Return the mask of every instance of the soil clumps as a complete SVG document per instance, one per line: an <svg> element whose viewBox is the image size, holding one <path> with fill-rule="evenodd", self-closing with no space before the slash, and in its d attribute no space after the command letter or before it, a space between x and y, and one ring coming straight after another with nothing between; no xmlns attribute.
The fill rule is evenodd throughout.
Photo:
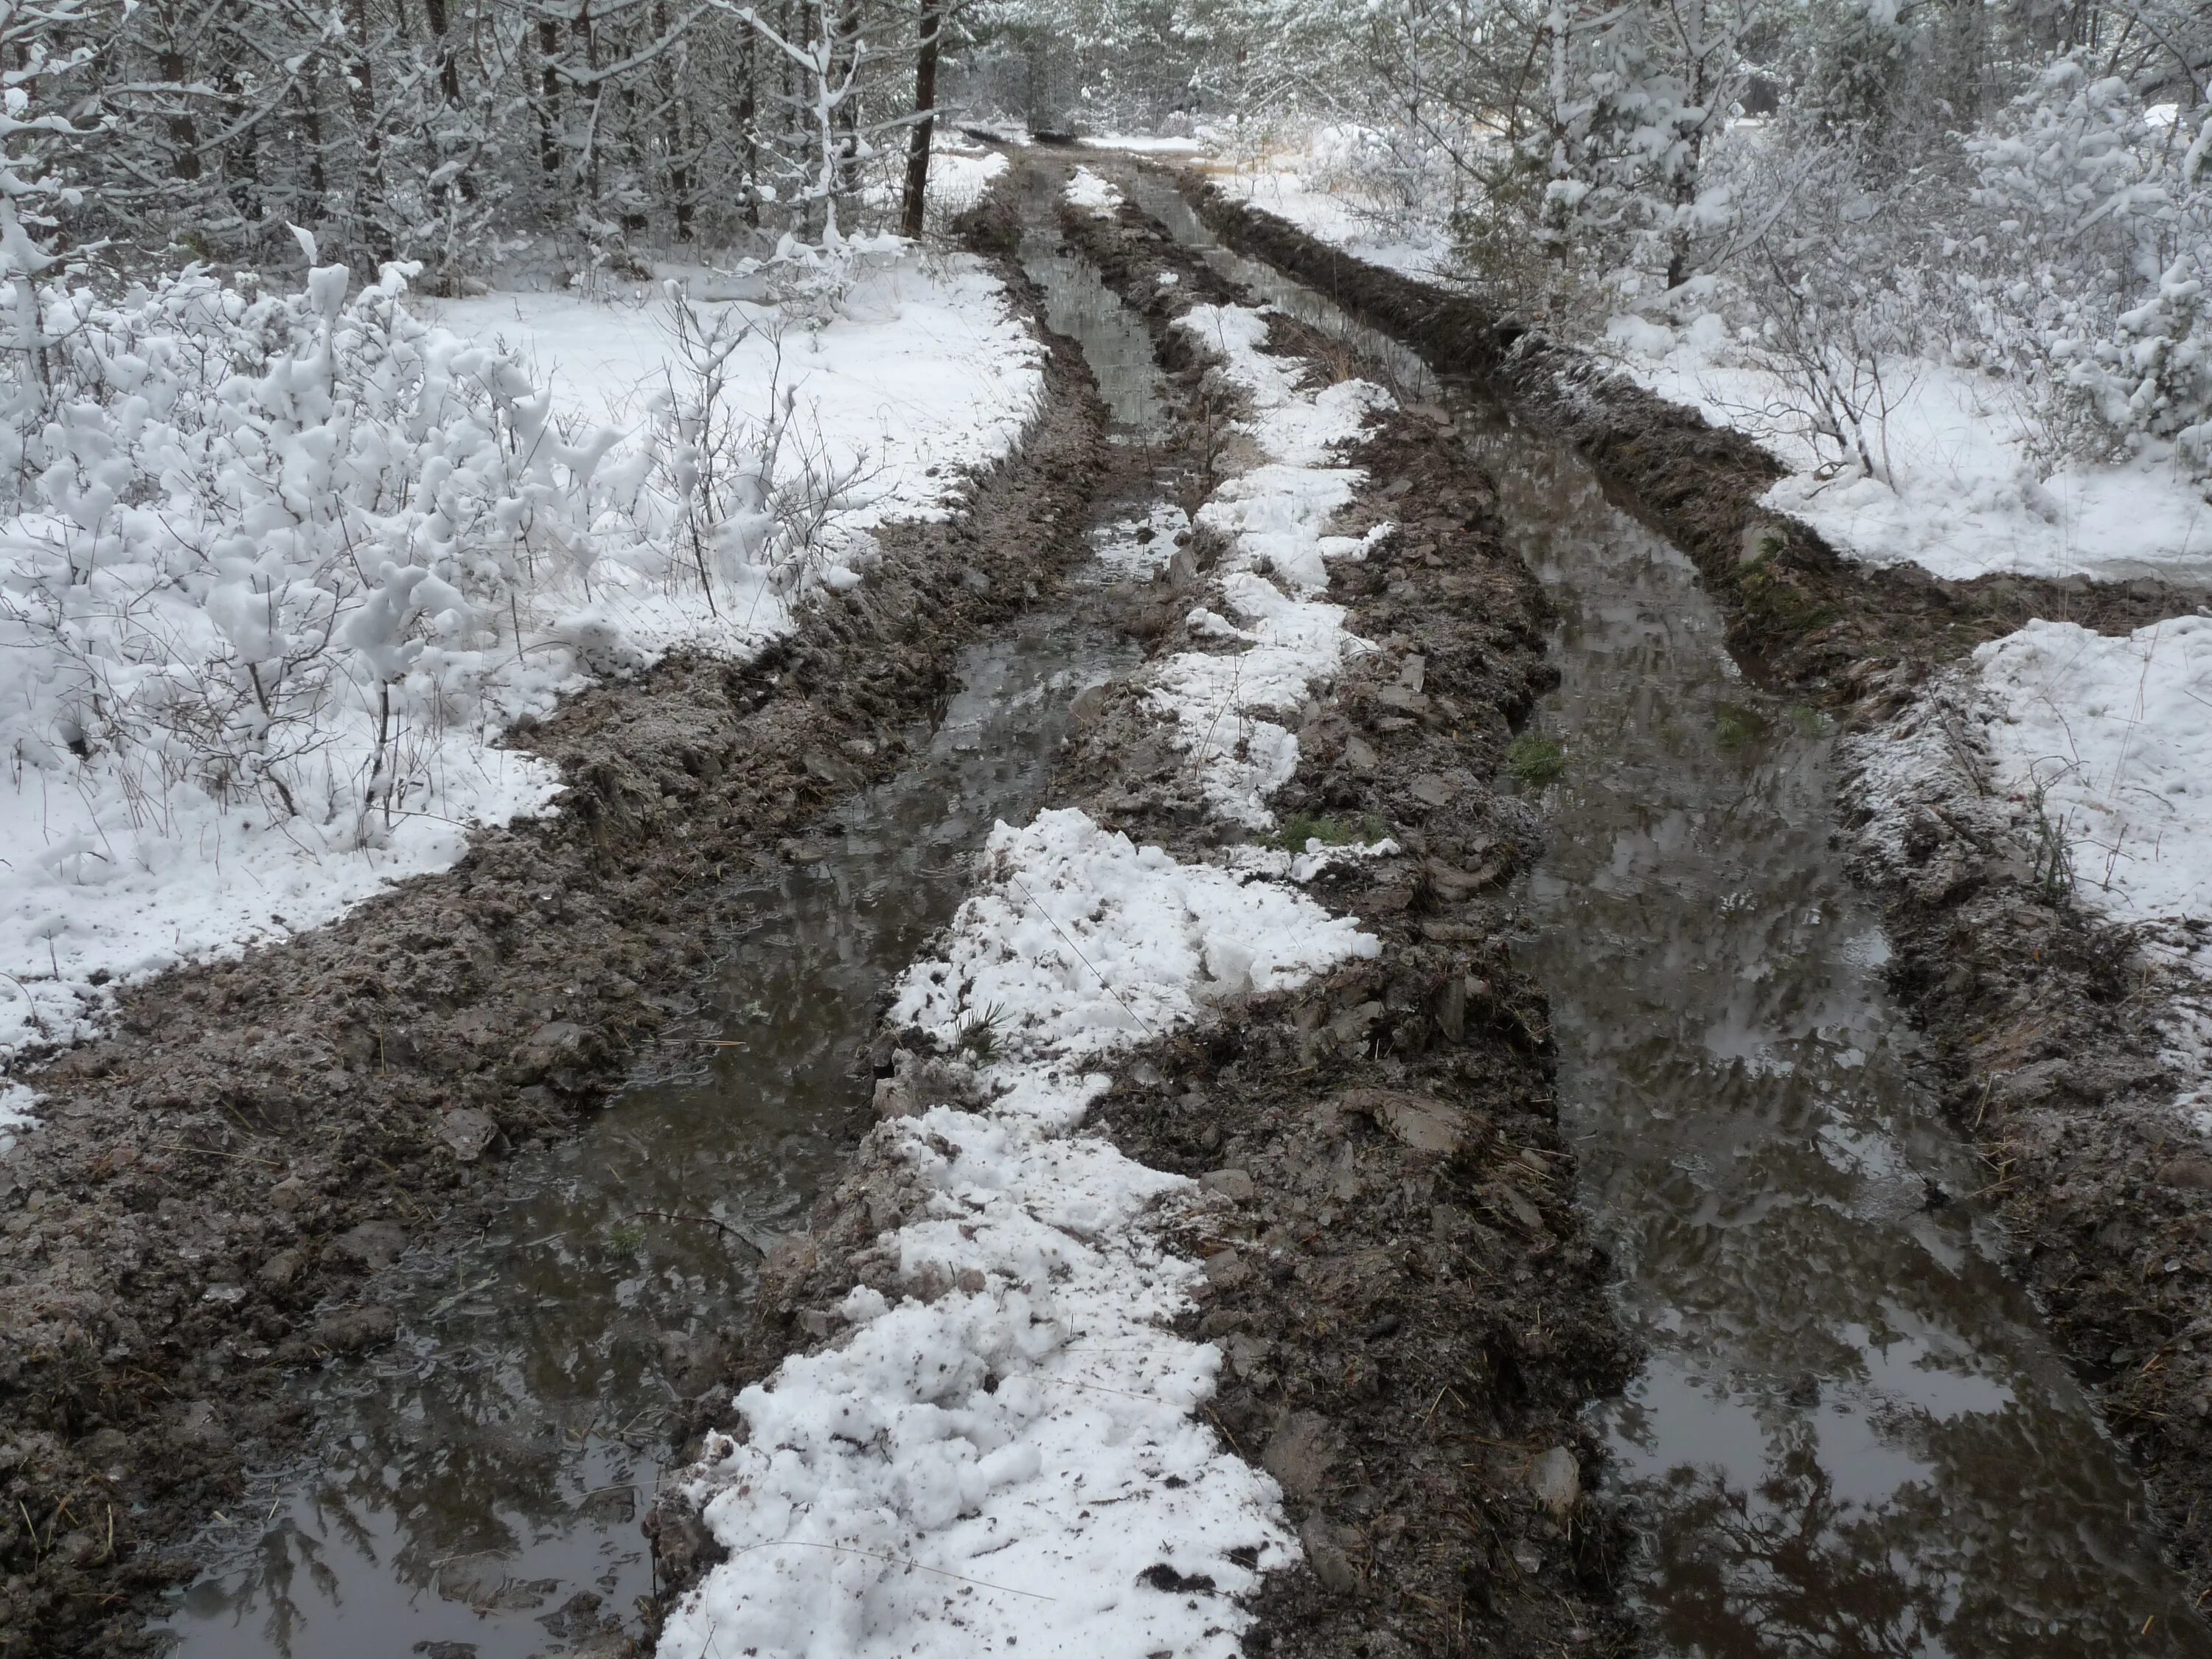
<svg viewBox="0 0 2212 1659"><path fill-rule="evenodd" d="M1545 1002L1508 957L1506 886L1540 845L1540 821L1492 784L1514 729L1547 685L1544 599L1520 559L1497 539L1491 481L1465 462L1448 415L1393 411L1350 458L1369 477L1338 531L1392 524L1361 562L1339 562L1328 596L1376 646L1300 709L1279 711L1300 736L1298 770L1273 800L1286 848L1391 838L1398 852L1333 862L1304 890L1383 939L1383 952L1276 996L1241 999L1208 1023L1126 1054L1089 1127L1145 1163L1193 1176L1224 1201L1182 1244L1205 1264L1208 1288L1188 1334L1221 1343L1228 1363L1211 1415L1229 1443L1279 1480L1307 1560L1266 1581L1248 1652L1317 1656L1625 1651L1630 1638L1613 1602L1620 1527L1597 1495L1598 1450L1578 1418L1589 1400L1620 1389L1635 1363L1607 1301L1607 1265L1573 1204L1573 1156L1559 1134ZM835 1305L856 1282L912 1295L878 1238L883 1217L904 1212L897 1170L868 1146L848 1176L818 1201L809 1232L769 1261L726 1383L698 1402L697 1428L730 1428L733 1393L838 1328ZM1246 836L1213 815L1187 759L1136 688L1117 682L1079 701L1054 796L1134 838L1190 859ZM1062 232L1147 320L1183 398L1177 435L1205 484L1234 447L1234 404L1201 346L1171 320L1195 301L1244 298L1127 207L1115 221L1065 215ZM1218 550L1202 531L1127 609L1155 656L1205 647L1187 621ZM717 1554L702 1520L677 1500L652 1517L663 1577L680 1590ZM919 1032L888 1032L876 1056L886 1101L907 1103L933 1058ZM1297 354L1302 331L1273 319L1270 349Z"/></svg>
<svg viewBox="0 0 2212 1659"><path fill-rule="evenodd" d="M1987 1164L1987 1184L1970 1197L1996 1212L2012 1240L2011 1266L2049 1314L2061 1341L2153 1487L2168 1547L2199 1589L2212 1592L2212 1166L2179 1129L2175 1097L2184 1085L2168 1064L2177 1000L2204 999L2176 964L2211 928L2162 939L2103 921L2083 908L2051 864L2047 826L2033 800L1996 790L1970 718L1960 663L1976 646L2043 617L2117 634L2203 607L2204 593L2148 580L2118 585L2002 576L1946 582L1910 568L1877 570L1844 560L1807 528L1758 507L1780 466L1751 441L1638 387L1590 356L1498 315L1472 295L1447 291L1358 260L1185 172L1176 180L1203 220L1233 248L1282 269L1473 384L1472 391L1562 432L1621 495L1622 504L1689 552L1729 622L1729 646L1754 678L1831 708L1846 736L1839 806L1856 876L1884 901L1893 988L1929 1041L1936 1091ZM1954 760L1887 808L1874 804L1866 774L1887 742L1939 725Z"/></svg>

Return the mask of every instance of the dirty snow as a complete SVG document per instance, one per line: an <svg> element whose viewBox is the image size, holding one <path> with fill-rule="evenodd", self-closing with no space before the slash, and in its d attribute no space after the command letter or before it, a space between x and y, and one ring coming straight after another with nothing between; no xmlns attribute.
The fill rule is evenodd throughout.
<svg viewBox="0 0 2212 1659"><path fill-rule="evenodd" d="M1064 198L1071 205L1089 210L1093 217L1111 218L1122 204L1123 198L1119 190L1105 179L1085 167L1078 166L1064 190Z"/></svg>
<svg viewBox="0 0 2212 1659"><path fill-rule="evenodd" d="M100 756L74 757L27 724L46 696L32 653L16 653L0 702L18 758L13 789L1 793L0 1064L32 1045L85 1038L99 1028L115 984L331 921L398 879L450 866L474 830L546 809L559 785L552 766L497 746L501 730L519 714L543 714L599 671L635 666L681 643L742 657L794 623L789 601L770 592L712 614L696 592L680 591L653 574L670 551L643 545L599 558L580 586L544 591L522 620L531 643L477 686L474 717L411 736L408 763L423 787L388 817L276 816L253 798L222 799L187 778L163 781ZM872 561L868 530L890 520L944 516L957 508L963 473L1008 453L1034 415L1042 392L1041 349L1006 307L999 285L973 261L877 258L862 270L838 316L817 331L786 325L747 343L732 365L742 413L763 413L773 384L795 392L799 418L789 462L805 449L817 465L861 469L827 526L816 580L835 588L862 580ZM608 423L622 432L607 471L635 450L672 350L659 306L537 294L410 304L459 337L499 337L532 355L576 442ZM338 728L316 764L349 778L368 763L375 733L363 720ZM27 516L6 527L11 546L40 547L44 532ZM775 323L773 307L735 302L746 315ZM27 743L53 763L22 764Z"/></svg>
<svg viewBox="0 0 2212 1659"><path fill-rule="evenodd" d="M1912 820L1929 810L1978 836L2013 843L2022 860L2034 855L2038 810L2069 847L2075 903L2132 931L2163 982L2159 1058L2186 1082L2174 1109L2187 1131L2212 1137L2212 941L2198 930L2212 917L2212 617L2173 617L2121 637L2101 635L2070 623L2039 621L1978 648L1972 660L1937 681L1884 729L1850 741L1856 792L1874 811L1867 841L1896 863Z"/></svg>
<svg viewBox="0 0 2212 1659"><path fill-rule="evenodd" d="M936 1105L876 1132L927 1196L924 1212L891 1235L902 1285L939 1291L899 1301L856 1288L839 1310L850 1328L825 1352L792 1359L738 1401L745 1437L714 1439L692 1479L709 1527L732 1554L677 1607L660 1639L663 1656L965 1656L1012 1645L1052 1656L1234 1655L1260 1574L1296 1559L1274 1482L1231 1453L1194 1415L1212 1394L1220 1351L1172 1333L1202 1274L1164 1237L1174 1220L1209 1202L1188 1179L1146 1169L1077 1127L1108 1081L1089 1066L1200 1016L1211 1000L1285 988L1380 944L1295 892L1139 847L1069 808L992 834L983 886L955 915L943 954L908 970L890 1014L952 1049L975 1021L994 1033L981 1080L994 1097L979 1114ZM1203 1576L1212 1588L1168 1590L1144 1577L1163 1566L1180 1582Z"/></svg>
<svg viewBox="0 0 2212 1659"><path fill-rule="evenodd" d="M1200 764L1209 799L1231 819L1263 830L1275 821L1265 800L1294 773L1299 751L1294 732L1266 714L1294 712L1350 658L1373 647L1345 628L1343 608L1313 597L1326 590L1331 561L1362 558L1386 529L1359 538L1330 534L1327 526L1364 477L1361 471L1329 463L1364 430L1370 413L1390 402L1382 388L1353 379L1312 391L1300 386L1301 362L1262 353L1267 314L1246 307L1201 305L1188 310L1177 322L1224 359L1225 374L1249 398L1253 412L1239 427L1267 459L1222 483L1195 517L1229 543L1216 578L1221 608L1198 606L1188 619L1195 630L1237 648L1226 652L1185 651L1153 667L1145 686L1153 705L1176 720L1176 742Z"/></svg>
<svg viewBox="0 0 2212 1659"><path fill-rule="evenodd" d="M2030 459L2003 381L1930 362L1890 365L1899 393L1883 427L1882 447L1896 487L1852 471L1826 479L1817 475L1824 458L1808 441L1783 380L1737 356L1718 317L1708 314L1679 331L1637 317L1615 318L1608 337L1626 373L1661 396L1700 410L1711 423L1743 428L1792 471L1764 497L1765 505L1803 520L1842 552L1877 568L1911 562L1943 579L1965 580L1992 574L2122 580L2147 575L2184 583L2212 581L2212 503L2170 456L2151 452L2124 463L2043 471Z"/></svg>

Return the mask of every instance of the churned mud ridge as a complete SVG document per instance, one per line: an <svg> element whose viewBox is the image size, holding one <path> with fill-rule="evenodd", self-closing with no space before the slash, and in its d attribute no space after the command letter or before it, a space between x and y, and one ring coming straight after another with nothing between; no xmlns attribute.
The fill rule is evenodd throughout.
<svg viewBox="0 0 2212 1659"><path fill-rule="evenodd" d="M1754 673L1830 702L1846 732L1840 801L1856 877L1883 900L1893 990L1929 1041L1933 1083L1987 1165L1984 1203L2007 1226L2012 1270L2028 1285L2152 1488L2170 1554L2212 1596L2212 1158L2176 1135L2175 1096L2187 1085L2160 1058L2178 997L2192 995L2173 963L2201 939L2152 939L2086 912L2052 870L2047 831L2032 802L1996 793L1974 727L1962 661L1973 647L2040 616L2118 633L2202 606L2203 593L2149 581L2116 585L1997 576L1962 583L1845 562L1808 531L1756 506L1778 468L1755 445L1608 373L1596 360L1491 315L1478 303L1356 260L1182 173L1182 188L1223 240L1316 286L1346 308L1564 430L1638 514L1690 551L1730 621L1730 645ZM1888 744L1931 738L1948 758L1879 811L1864 775Z"/></svg>
<svg viewBox="0 0 2212 1659"><path fill-rule="evenodd" d="M1492 485L1461 455L1447 416L1389 414L1357 457L1370 480L1338 529L1396 523L1364 562L1340 564L1329 596L1379 647L1289 719L1300 731L1300 769L1273 802L1290 839L1393 836L1401 854L1337 863L1305 890L1382 938L1384 952L1127 1053L1088 1127L1146 1164L1194 1176L1226 1200L1182 1242L1206 1267L1207 1291L1187 1334L1222 1344L1227 1362L1211 1415L1222 1435L1279 1481L1307 1559L1266 1581L1247 1651L1289 1656L1609 1653L1627 1646L1613 1589L1621 1528L1593 1494L1599 1452L1578 1417L1590 1400L1623 1387L1635 1360L1610 1312L1607 1265L1573 1204L1574 1158L1559 1133L1545 1001L1508 958L1506 884L1535 853L1541 827L1525 806L1489 787L1514 726L1547 684L1541 592L1495 533ZM809 1231L770 1258L728 1388L704 1403L699 1426L726 1421L731 1392L838 1329L836 1305L856 1282L897 1297L948 1288L905 1280L879 1235L915 1207L896 1163L867 1146L848 1176L817 1204ZM1195 860L1242 838L1206 805L1192 767L1135 685L1120 681L1080 696L1054 796L1133 838ZM1073 222L1065 228L1153 322L1186 400L1179 428L1185 444L1211 445L1231 407L1195 343L1167 323L1196 298L1240 298L1139 224ZM1182 620L1202 595L1214 549L1201 531L1129 612L1157 656L1204 646ZM698 1515L668 1500L653 1519L664 1581L685 1585L718 1553ZM905 1110L934 1059L919 1033L888 1032L876 1055L884 1109Z"/></svg>
<svg viewBox="0 0 2212 1659"><path fill-rule="evenodd" d="M1766 685L1839 702L1857 696L1870 676L1902 659L1949 661L2039 616L2118 633L2188 610L2200 598L2149 579L2122 585L1997 575L1964 582L1941 580L1910 565L1880 571L1844 559L1805 525L1759 507L1759 498L1782 474L1781 465L1745 434L1708 425L1701 414L1642 388L1591 354L1501 314L1479 300L1357 259L1275 216L1231 198L1198 173L1177 168L1171 176L1202 219L1229 246L1296 276L1361 320L1408 343L1441 374L1465 374L1572 443L1614 491L1621 505L1691 555L1728 619L1731 652Z"/></svg>
<svg viewBox="0 0 2212 1659"><path fill-rule="evenodd" d="M605 1097L705 974L716 939L718 877L778 852L842 799L901 764L906 733L946 695L959 648L1028 604L1080 553L1092 489L1113 467L1087 373L1071 344L1052 341L1042 410L1021 453L972 481L951 520L882 531L883 563L864 586L814 606L796 634L747 665L684 659L589 691L514 740L559 763L568 787L546 817L482 834L454 870L404 883L330 928L162 977L119 997L112 1035L58 1059L36 1077L45 1121L0 1168L0 1655L13 1659L138 1651L149 1597L191 1570L173 1546L306 1429L283 1383L285 1371L388 1340L396 1323L373 1278L458 1203L495 1189L503 1154L531 1139L563 1134Z"/></svg>
<svg viewBox="0 0 2212 1659"><path fill-rule="evenodd" d="M1597 1448L1578 1419L1589 1401L1622 1389L1637 1360L1612 1315L1607 1263L1573 1204L1575 1160L1559 1134L1546 1002L1510 962L1506 890L1540 848L1541 820L1492 787L1514 731L1555 678L1543 654L1547 602L1526 564L1497 538L1494 484L1467 459L1446 412L1387 412L1355 455L1369 482L1334 528L1396 527L1363 562L1335 564L1328 596L1378 652L1352 660L1324 698L1295 714L1301 764L1272 804L1295 838L1308 825L1386 830L1407 855L1331 866L1307 890L1382 937L1384 952L1155 1051L1118 1080L1098 1122L1133 1158L1251 1191L1237 1237L1201 1241L1216 1295L1197 1328L1223 1341L1231 1365L1215 1409L1224 1432L1282 1481L1308 1565L1269 1581L1249 1651L1296 1655L1601 1652L1626 1644L1613 1585L1626 1535L1617 1516L1580 1489L1597 1471ZM1176 351L1193 339L1171 322L1197 300L1243 299L1132 205L1109 222L1070 211L1062 224ZM1188 773L1161 765L1138 727L1118 743L1123 767L1152 765L1148 787L1102 792L1084 803L1103 823L1172 843ZM1270 347L1335 367L1342 354L1281 315L1271 319ZM1103 722L1078 730L1076 749L1099 742Z"/></svg>

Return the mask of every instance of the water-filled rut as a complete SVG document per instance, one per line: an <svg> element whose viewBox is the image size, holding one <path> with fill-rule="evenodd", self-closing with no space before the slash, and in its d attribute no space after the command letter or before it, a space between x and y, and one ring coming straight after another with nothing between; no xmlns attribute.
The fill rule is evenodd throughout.
<svg viewBox="0 0 2212 1659"><path fill-rule="evenodd" d="M1083 599L1034 611L963 655L959 689L900 777L856 799L816 835L786 845L774 871L740 878L710 908L744 918L720 942L719 970L609 1107L573 1140L514 1160L494 1219L473 1240L410 1253L390 1266L380 1294L398 1312L398 1340L372 1361L340 1363L301 1378L300 1403L320 1425L313 1465L269 1472L240 1513L222 1517L203 1548L214 1565L168 1607L165 1632L174 1659L407 1655L518 1659L547 1651L620 1653L655 1589L642 1519L692 1397L720 1378L729 1358L719 1338L749 1296L763 1249L796 1229L865 1121L873 1079L866 1058L885 989L969 890L975 854L995 820L1025 821L1039 805L1077 693L1129 669L1141 654ZM1109 415L1109 435L1141 454L1164 410L1146 334L1088 270L1042 234L1022 248L1052 328L1079 340ZM1108 497L1098 512L1103 532L1148 503ZM1096 586L1112 573L1094 565L1078 581Z"/></svg>
<svg viewBox="0 0 2212 1659"><path fill-rule="evenodd" d="M1643 1547L1627 1570L1651 1652L1682 1656L2212 1654L2179 1577L2160 1561L2142 1492L2026 1298L2000 1270L2002 1248L1974 1196L1987 1177L1917 1080L1911 1031L1881 983L1887 950L1871 904L1850 885L1833 832L1830 739L1817 713L1771 701L1744 682L1690 561L1619 507L1568 447L1514 423L1468 386L1454 398L1484 415L1468 451L1500 480L1503 533L1524 552L1563 616L1553 649L1561 679L1536 728L1564 750L1565 771L1547 789L1552 842L1525 890L1523 958L1552 1000L1563 1124L1577 1146L1584 1198L1617 1261L1620 1308L1650 1357L1626 1397L1601 1413L1619 1487ZM1220 272L1418 380L1419 368L1312 292L1220 247L1170 185L1138 176L1132 197Z"/></svg>

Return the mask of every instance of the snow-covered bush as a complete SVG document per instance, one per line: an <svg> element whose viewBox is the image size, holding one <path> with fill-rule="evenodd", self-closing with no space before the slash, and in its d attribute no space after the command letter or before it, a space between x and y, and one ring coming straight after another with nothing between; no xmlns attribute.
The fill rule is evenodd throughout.
<svg viewBox="0 0 2212 1659"><path fill-rule="evenodd" d="M222 801L258 798L273 811L364 842L417 800L444 728L487 718L484 683L526 629L523 596L564 580L587 591L598 547L592 474L618 434L568 445L552 428L550 397L508 356L432 328L406 311L398 266L349 301L347 270L317 266L300 294L268 295L251 278L227 283L198 267L112 302L70 283L14 278L0 437L0 610L13 647L0 710L16 763L52 768L66 751L109 769L135 805L157 818L179 788Z"/></svg>
<svg viewBox="0 0 2212 1659"><path fill-rule="evenodd" d="M777 613L813 572L826 528L860 471L831 466L787 388L747 421L730 359L758 325L672 295L675 364L639 432L569 429L555 418L553 395L504 347L459 338L407 310L407 268L393 265L351 298L344 266L314 267L301 293L271 294L251 276L227 282L198 267L112 300L71 282L15 277L3 296L13 328L0 344L0 734L14 765L126 799L133 824L166 834L179 809L253 802L325 848L378 844L397 817L429 805L441 770L577 675L637 659L605 599L652 592L716 617L734 641Z"/></svg>
<svg viewBox="0 0 2212 1659"><path fill-rule="evenodd" d="M833 513L852 504L870 469L865 455L839 463L799 420L796 388L784 380L781 328L770 329L774 365L757 417L740 413L732 383L732 361L763 326L733 307L702 306L672 282L665 291L671 353L661 390L652 400L653 426L643 480L659 484L667 510L647 515L642 490L629 511L659 536L672 536L693 568L710 609L720 614L721 589L750 620L764 594L788 595L817 566Z"/></svg>
<svg viewBox="0 0 2212 1659"><path fill-rule="evenodd" d="M2028 390L2033 430L2047 460L2118 456L2153 442L2174 444L2199 471L2212 472L2212 310L2205 289L2212 276L2212 109L2197 111L2194 123L2154 118L2140 94L2118 77L2096 77L2077 57L2053 62L1994 131L1968 141L1978 176L1971 195L1972 234L1960 239L1958 282L1967 349Z"/></svg>

